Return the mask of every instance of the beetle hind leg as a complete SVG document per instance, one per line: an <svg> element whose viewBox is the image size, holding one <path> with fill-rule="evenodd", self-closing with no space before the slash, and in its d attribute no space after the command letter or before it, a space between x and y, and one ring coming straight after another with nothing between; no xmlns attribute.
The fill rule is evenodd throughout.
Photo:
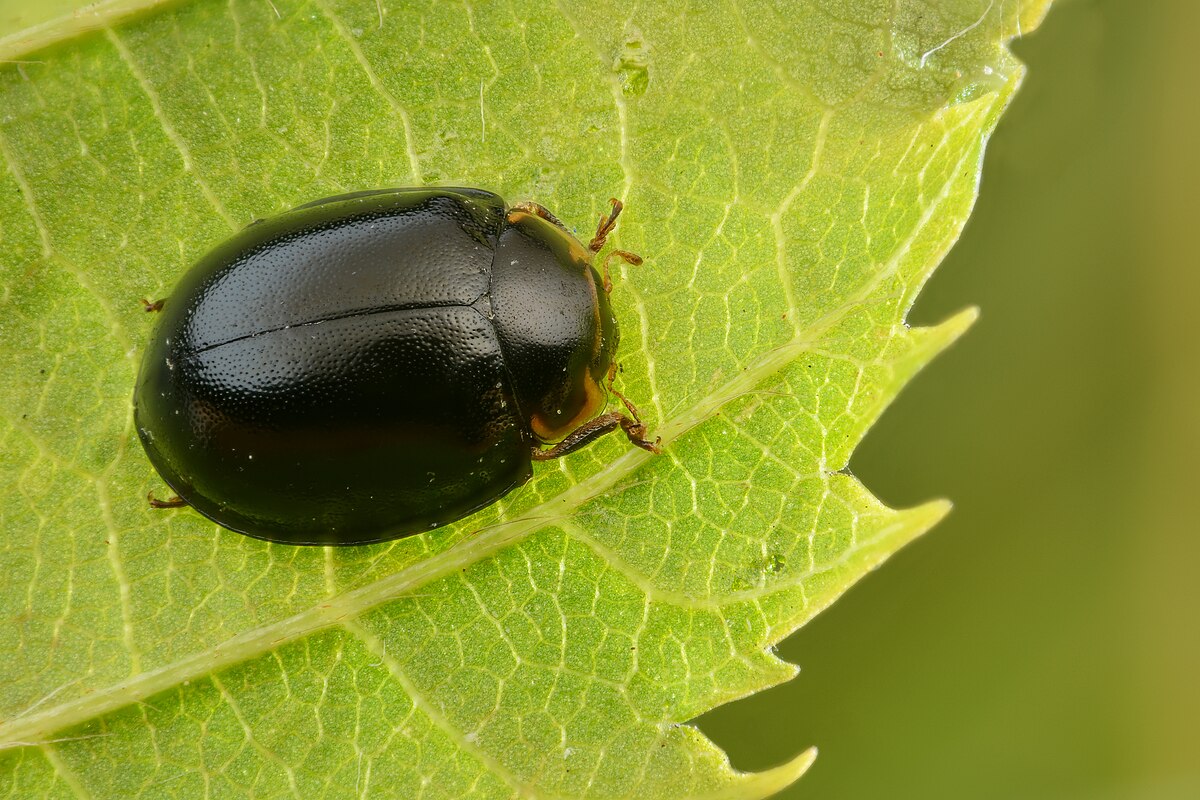
<svg viewBox="0 0 1200 800"><path fill-rule="evenodd" d="M153 491L147 494L147 500L150 507L157 509L166 509L186 507L190 505L187 501L177 495L165 500L160 500L154 497Z"/></svg>
<svg viewBox="0 0 1200 800"><path fill-rule="evenodd" d="M613 382L620 367L616 362L610 364L607 376L607 390L618 398L629 412L629 417L616 413L620 420L619 424L631 442L639 447L655 454L660 454L661 437L656 436L652 443L647 437L647 427L642 420L639 412L635 405L619 391L613 387ZM640 258L634 256L638 261L632 263L641 263Z"/></svg>
<svg viewBox="0 0 1200 800"><path fill-rule="evenodd" d="M535 461L545 461L563 457L584 447L600 437L615 430L620 426L623 415L615 412L609 412L593 419L572 431L559 443L547 449L536 446L531 447L531 458Z"/></svg>

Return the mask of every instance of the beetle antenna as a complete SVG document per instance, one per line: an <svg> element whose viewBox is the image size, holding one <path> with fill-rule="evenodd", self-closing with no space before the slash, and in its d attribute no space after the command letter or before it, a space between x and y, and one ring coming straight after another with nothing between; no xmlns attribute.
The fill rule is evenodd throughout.
<svg viewBox="0 0 1200 800"><path fill-rule="evenodd" d="M589 249L594 253L598 252L603 248L608 236L615 227L616 221L623 208L623 203L619 200L615 198L610 198L610 202L612 206L610 213L605 217L601 217L596 233L589 245Z"/></svg>
<svg viewBox="0 0 1200 800"><path fill-rule="evenodd" d="M567 233L571 233L564 223L559 219L543 205L529 201L514 203L510 212L523 212L537 216L549 222Z"/></svg>

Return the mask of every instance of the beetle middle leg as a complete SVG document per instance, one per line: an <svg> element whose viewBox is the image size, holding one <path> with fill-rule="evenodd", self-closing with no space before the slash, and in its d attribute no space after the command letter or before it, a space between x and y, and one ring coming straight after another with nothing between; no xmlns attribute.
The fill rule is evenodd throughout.
<svg viewBox="0 0 1200 800"><path fill-rule="evenodd" d="M615 198L610 198L611 210L607 216L601 218L595 235L589 244L589 248L593 253L597 253L604 247L608 236L614 229L618 218L623 209L623 205L621 201ZM601 265L601 270L604 288L607 293L611 293L613 286L609 264L613 257L617 257L629 264L636 266L643 264L643 259L639 256L630 252L618 249L609 252L605 257Z"/></svg>

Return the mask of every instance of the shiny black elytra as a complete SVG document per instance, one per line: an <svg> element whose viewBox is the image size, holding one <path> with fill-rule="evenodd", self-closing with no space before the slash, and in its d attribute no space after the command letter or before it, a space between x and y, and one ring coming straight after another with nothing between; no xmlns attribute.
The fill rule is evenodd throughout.
<svg viewBox="0 0 1200 800"><path fill-rule="evenodd" d="M167 300L146 307L162 312L138 376L134 399L136 427L150 461L179 497L155 506L189 505L222 526L253 537L290 544L365 544L411 535L458 519L488 505L531 478L531 460L556 459L619 427L636 446L658 453L633 405L611 387L620 329L610 307L607 258L599 271L592 265L622 207L617 201L586 248L545 208L528 202L508 208L498 195L470 188L407 188L353 193L327 198L250 225L212 251L187 272ZM602 412L611 391L630 413ZM611 254L639 264L634 255L614 250Z"/></svg>

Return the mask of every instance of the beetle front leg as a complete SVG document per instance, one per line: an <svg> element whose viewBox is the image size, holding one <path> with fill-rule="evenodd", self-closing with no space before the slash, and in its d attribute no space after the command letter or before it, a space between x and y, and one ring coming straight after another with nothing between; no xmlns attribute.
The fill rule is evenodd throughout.
<svg viewBox="0 0 1200 800"><path fill-rule="evenodd" d="M542 461L551 460L565 456L584 447L600 437L621 427L624 416L617 412L610 412L599 416L572 431L560 442L547 450L536 446L531 448L531 458L535 461Z"/></svg>
<svg viewBox="0 0 1200 800"><path fill-rule="evenodd" d="M591 443L598 438L619 428L624 432L631 443L654 454L661 454L661 437L657 437L652 441L647 438L647 427L641 419L636 406L620 393L611 387L611 378L615 370L615 365L610 371L610 381L609 390L625 405L631 416L627 416L619 412L608 412L595 418L571 432L565 439L549 449L544 450L538 447L531 448L531 458L536 461L552 460L572 453Z"/></svg>
<svg viewBox="0 0 1200 800"><path fill-rule="evenodd" d="M634 404L618 391L611 387L611 377L609 389L626 406L632 418L620 415L620 425L631 443L654 454L661 454L661 437L656 436L652 443L647 437L647 427L641 419L638 411Z"/></svg>

